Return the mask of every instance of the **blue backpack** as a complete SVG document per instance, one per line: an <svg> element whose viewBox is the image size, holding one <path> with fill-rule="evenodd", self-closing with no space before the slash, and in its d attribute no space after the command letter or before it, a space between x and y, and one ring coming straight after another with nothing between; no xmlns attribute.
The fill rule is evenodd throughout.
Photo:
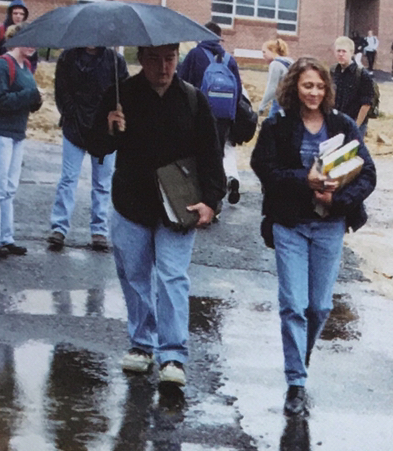
<svg viewBox="0 0 393 451"><path fill-rule="evenodd" d="M201 90L207 98L213 114L217 119L227 119L234 120L236 116L236 111L238 99L238 89L236 77L228 67L230 56L226 51L223 58L218 54L215 58L210 51L203 49L210 62L204 73L201 86Z"/></svg>

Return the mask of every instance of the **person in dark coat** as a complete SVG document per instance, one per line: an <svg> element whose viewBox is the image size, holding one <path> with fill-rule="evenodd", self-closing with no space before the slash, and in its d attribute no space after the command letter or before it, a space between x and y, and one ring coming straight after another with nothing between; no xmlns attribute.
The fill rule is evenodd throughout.
<svg viewBox="0 0 393 451"><path fill-rule="evenodd" d="M338 274L345 232L350 229L354 231L366 223L367 217L363 202L375 188L376 182L375 166L354 122L350 117L333 109L334 99L333 87L328 69L314 58L301 58L291 66L278 92L278 101L284 111L264 121L251 160L251 166L263 185L265 192L263 203L263 236L269 245L275 248L279 287L279 306L285 365L285 375L288 387L284 408L285 415L298 415L304 413L306 405L305 383L311 353L333 306L332 301L333 287ZM356 138L360 143L358 153L364 162L361 171L355 179L339 189L337 182L320 173L316 168L315 159L319 154L319 143L343 132L345 144Z"/></svg>
<svg viewBox="0 0 393 451"><path fill-rule="evenodd" d="M9 26L20 23L26 21L29 15L28 9L23 1L24 0L12 0L9 5L7 9L7 13L6 18L4 22L0 27L0 55L1 55L7 52L7 48L4 46L6 39L5 34ZM38 61L38 54L35 50L27 59L30 61L32 74L34 74L36 70Z"/></svg>
<svg viewBox="0 0 393 451"><path fill-rule="evenodd" d="M206 68L210 65L210 61L205 52L205 50L209 51L215 56L219 55L224 58L225 50L218 41L204 41L199 43L196 47L189 52L180 66L178 73L179 77L200 89ZM220 119L216 118L216 121L221 149L224 160L224 167L228 167L228 153L231 154L231 131L232 121L225 119ZM231 171L227 175L227 181L228 201L233 204L237 203L240 199L239 188L239 177ZM243 90L239 72L238 66L233 56L229 57L228 67L234 75L236 79L238 96L238 102L241 97ZM209 22L204 26L214 33L221 37L221 27L213 22ZM233 157L229 164L233 166Z"/></svg>
<svg viewBox="0 0 393 451"><path fill-rule="evenodd" d="M222 58L226 52L219 42L215 41L202 41L193 49L186 56L178 71L179 77L200 89L202 84L203 77L206 69L210 63L209 59L205 53L204 48L215 56L219 54ZM217 125L222 153L224 156L224 147L229 135L231 122L226 119L217 119ZM228 67L234 75L236 79L237 85L238 98L240 98L242 91L242 86L238 66L234 58L230 56ZM221 28L213 22L209 22L204 26L221 37Z"/></svg>
<svg viewBox="0 0 393 451"><path fill-rule="evenodd" d="M117 270L127 305L130 351L123 357L122 366L124 370L145 373L153 363L153 353L159 366L160 381L184 385L186 381L184 366L188 359L189 317L189 278L187 273L190 262L196 232L195 228L181 230L172 227L163 206L156 173L157 169L184 158L193 157L196 163L198 179L202 194L201 201L194 205L188 206L188 210L197 212L198 222L195 227L205 227L211 222L218 204L225 193L225 179L214 120L205 96L199 91L182 81L175 73L179 55L178 44L153 47L142 47L138 49L138 57L143 71L120 84L120 101L122 112L116 109L115 92L113 88L107 92L99 109L92 132L98 144L91 147L94 153L105 160L117 149L117 154L112 186L112 197L114 208L111 233ZM196 112L190 99L190 90L196 97ZM119 132L113 134L113 123L118 123Z"/></svg>
<svg viewBox="0 0 393 451"><path fill-rule="evenodd" d="M74 209L76 191L82 164L88 145L91 127L93 123L96 111L104 93L108 87L115 83L115 60L118 67L119 80L124 80L128 75L126 63L122 56L107 48L88 47L65 50L60 56L57 63L55 75L55 98L57 107L61 115L60 125L63 131L63 157L61 178L57 187L55 199L51 215L51 228L52 232L48 238L48 242L57 247L63 246L65 238L69 230L71 218ZM92 188L91 197L92 201L90 227L93 250L107 250L108 220L108 210L110 202L110 191L115 155L112 155L101 165L96 157L91 157L92 167Z"/></svg>

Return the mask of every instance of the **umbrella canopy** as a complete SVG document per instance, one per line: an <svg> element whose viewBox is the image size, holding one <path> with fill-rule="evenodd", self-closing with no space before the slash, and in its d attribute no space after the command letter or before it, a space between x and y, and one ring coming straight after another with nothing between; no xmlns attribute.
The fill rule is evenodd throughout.
<svg viewBox="0 0 393 451"><path fill-rule="evenodd" d="M6 43L6 47L13 47L24 46L38 48L68 48L92 46L156 46L189 41L219 40L218 36L184 15L165 7L140 3L128 3L117 1L99 1L95 2L81 3L70 6L60 7L41 16L23 29Z"/></svg>

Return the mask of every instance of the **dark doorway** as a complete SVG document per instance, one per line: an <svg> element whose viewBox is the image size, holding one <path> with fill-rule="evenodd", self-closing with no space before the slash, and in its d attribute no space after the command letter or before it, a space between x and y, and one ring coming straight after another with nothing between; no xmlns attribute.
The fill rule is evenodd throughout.
<svg viewBox="0 0 393 451"><path fill-rule="evenodd" d="M366 36L369 29L373 30L374 34L378 36L379 20L379 14L380 0L346 0L345 20L344 29L344 34L351 37L356 31L361 36Z"/></svg>

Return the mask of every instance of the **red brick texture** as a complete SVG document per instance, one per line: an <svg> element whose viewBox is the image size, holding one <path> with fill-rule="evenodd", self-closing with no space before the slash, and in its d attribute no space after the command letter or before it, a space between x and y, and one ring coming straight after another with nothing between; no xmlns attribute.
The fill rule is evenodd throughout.
<svg viewBox="0 0 393 451"><path fill-rule="evenodd" d="M304 55L315 56L329 64L334 63L333 44L336 37L357 29L361 35L365 35L370 27L378 35L380 42L375 68L390 71L392 58L390 48L393 38L391 30L391 19L393 15L393 0L299 0L298 30L296 35L278 34L276 23L267 21L242 18L235 19L233 28L223 30L224 45L227 50L232 53L237 49L260 50L263 42L269 39L281 37L288 42L291 56L295 58ZM182 13L202 24L210 20L211 16L211 0L166 0L166 6ZM32 19L58 6L75 3L75 0L25 0ZM141 0L146 3L158 5L163 4L162 0ZM4 5L0 10L0 14L5 10ZM124 0L132 2L137 0Z"/></svg>

